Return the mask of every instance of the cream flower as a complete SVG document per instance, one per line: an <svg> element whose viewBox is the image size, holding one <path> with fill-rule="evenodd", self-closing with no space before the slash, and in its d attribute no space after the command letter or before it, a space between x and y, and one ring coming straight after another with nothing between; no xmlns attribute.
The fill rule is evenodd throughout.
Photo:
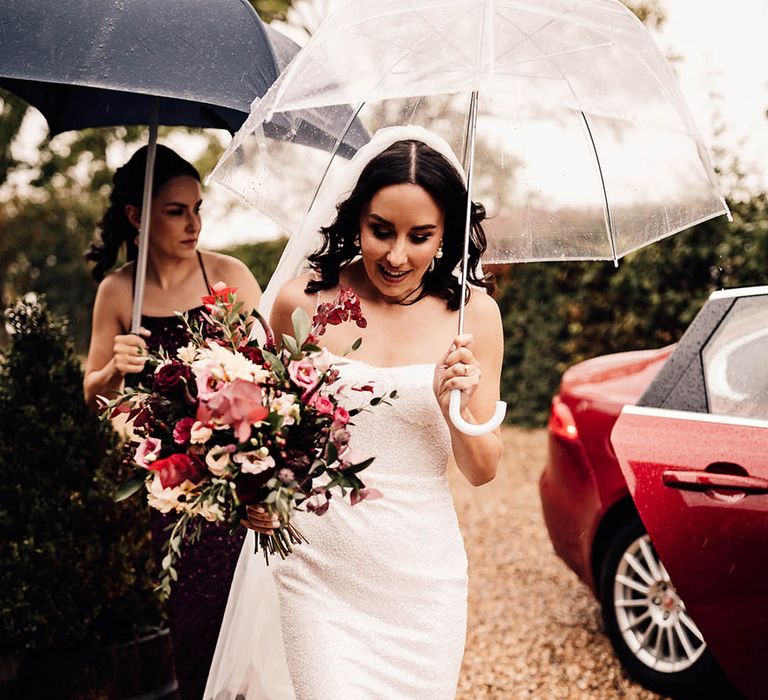
<svg viewBox="0 0 768 700"><path fill-rule="evenodd" d="M170 488L163 488L159 475L155 475L154 479L147 485L148 497L148 502L150 506L165 514L174 511L183 511L187 498L180 502L178 497L183 496L188 497L189 493L193 491L195 487L188 479L178 486Z"/></svg>
<svg viewBox="0 0 768 700"><path fill-rule="evenodd" d="M207 442L212 435L212 429L200 421L195 421L191 428L190 435L190 444L203 444Z"/></svg>
<svg viewBox="0 0 768 700"><path fill-rule="evenodd" d="M208 347L198 349L197 358L192 367L195 374L207 371L217 380L230 382L239 379L261 383L270 377L269 371L251 361L243 355L232 351L214 342L209 342Z"/></svg>
<svg viewBox="0 0 768 700"><path fill-rule="evenodd" d="M206 454L205 461L208 468L211 473L218 477L224 476L230 464L230 453L233 449L229 446L219 447L214 447Z"/></svg>
<svg viewBox="0 0 768 700"><path fill-rule="evenodd" d="M267 447L259 448L261 449L245 452L240 452L234 455L232 460L241 465L241 471L245 473L254 474L258 474L275 466L275 460L270 456Z"/></svg>
<svg viewBox="0 0 768 700"><path fill-rule="evenodd" d="M178 359L188 364L192 364L197 358L197 353L198 349L194 344L190 343L185 346L178 349L176 354Z"/></svg>
<svg viewBox="0 0 768 700"><path fill-rule="evenodd" d="M296 402L296 396L293 394L284 394L274 399L271 407L274 412L283 417L283 425L292 425L296 423L300 416L300 406Z"/></svg>
<svg viewBox="0 0 768 700"><path fill-rule="evenodd" d="M224 520L224 513L219 504L215 502L205 503L207 502L202 502L191 508L191 513L194 515L198 515L210 522L219 522Z"/></svg>
<svg viewBox="0 0 768 700"><path fill-rule="evenodd" d="M313 354L310 356L312 363L319 372L324 373L337 361L337 357L328 351L327 348L323 347L320 352Z"/></svg>

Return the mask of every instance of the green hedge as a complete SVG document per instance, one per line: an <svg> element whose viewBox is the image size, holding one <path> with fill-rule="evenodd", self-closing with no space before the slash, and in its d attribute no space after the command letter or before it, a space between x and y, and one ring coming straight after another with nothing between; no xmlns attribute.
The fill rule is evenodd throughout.
<svg viewBox="0 0 768 700"><path fill-rule="evenodd" d="M61 648L84 648L133 638L160 624L159 610L152 589L151 561L146 508L137 500L115 505L110 494L124 478L114 435L86 406L81 395L83 375L64 322L50 313L44 302L30 295L5 312L10 341L0 363L0 618L0 656L28 649Z"/></svg>
<svg viewBox="0 0 768 700"><path fill-rule="evenodd" d="M499 284L498 300L501 305L505 329L505 360L501 392L510 405L508 420L528 427L545 424L549 403L563 371L573 363L604 353L659 347L678 340L712 290L768 283L768 197L761 195L733 205L733 224L721 217L644 248L622 260L617 269L610 263L571 262L512 265L496 268Z"/></svg>

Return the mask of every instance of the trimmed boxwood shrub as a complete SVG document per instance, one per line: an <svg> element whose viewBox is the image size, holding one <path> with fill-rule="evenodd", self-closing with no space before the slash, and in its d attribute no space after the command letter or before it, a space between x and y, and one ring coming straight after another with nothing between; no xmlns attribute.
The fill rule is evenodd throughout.
<svg viewBox="0 0 768 700"><path fill-rule="evenodd" d="M82 397L83 373L67 331L66 323L49 312L44 301L29 295L4 313L10 340L0 362L0 619L0 656L50 648L85 649L135 638L160 626L158 602L152 591L151 559L146 508L136 498L116 505L111 492L124 479L116 435L87 408Z"/></svg>

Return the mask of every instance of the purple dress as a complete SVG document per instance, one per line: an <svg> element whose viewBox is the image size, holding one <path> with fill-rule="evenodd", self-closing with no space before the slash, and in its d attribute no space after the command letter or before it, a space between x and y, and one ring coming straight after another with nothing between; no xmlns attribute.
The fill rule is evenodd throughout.
<svg viewBox="0 0 768 700"><path fill-rule="evenodd" d="M209 669L215 648L234 572L246 531L242 526L231 536L227 526L205 521L198 542L182 544L182 556L177 566L178 578L172 585L172 592L167 605L180 697L184 700L200 700L203 695ZM171 355L188 343L187 330L177 317L159 317L142 315L141 325L152 333L146 340L149 350L155 352L161 347ZM176 521L172 513L165 515L151 508L150 519L154 554L159 567L170 531L166 529ZM152 371L127 376L127 383L134 386L140 383L150 388L152 384ZM200 320L205 307L199 306L187 312L190 320ZM198 256L206 285L210 288L203 264Z"/></svg>

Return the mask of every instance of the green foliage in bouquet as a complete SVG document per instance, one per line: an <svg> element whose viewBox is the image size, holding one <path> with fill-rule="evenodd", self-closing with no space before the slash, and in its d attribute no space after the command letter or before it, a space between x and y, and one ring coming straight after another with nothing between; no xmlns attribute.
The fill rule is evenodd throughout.
<svg viewBox="0 0 768 700"><path fill-rule="evenodd" d="M114 433L87 408L82 397L82 372L64 321L50 313L44 301L29 295L4 313L10 341L0 364L0 578L1 655L46 648L84 648L131 639L161 623L157 603L151 589L147 510L139 503L113 503L112 489L124 469Z"/></svg>

